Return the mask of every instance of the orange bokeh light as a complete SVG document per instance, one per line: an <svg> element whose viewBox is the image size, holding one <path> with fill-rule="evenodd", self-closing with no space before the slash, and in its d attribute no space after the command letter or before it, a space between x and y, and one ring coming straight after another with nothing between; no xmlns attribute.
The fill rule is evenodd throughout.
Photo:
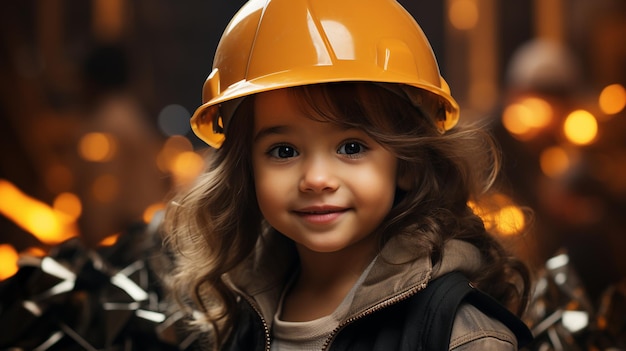
<svg viewBox="0 0 626 351"><path fill-rule="evenodd" d="M469 30L473 28L477 25L479 18L479 12L478 7L476 2L472 0L456 0L452 1L448 10L448 14L450 22L455 29L462 30Z"/></svg>
<svg viewBox="0 0 626 351"><path fill-rule="evenodd" d="M469 202L468 206L482 219L485 224L486 229L501 236L513 236L521 234L526 226L526 217L522 208L516 206L510 198L503 194L495 194L490 196L481 203Z"/></svg>
<svg viewBox="0 0 626 351"><path fill-rule="evenodd" d="M546 149L541 152L540 159L540 167L543 173L547 176L552 178L556 178L564 174L571 166L572 162L569 155L563 148L555 146Z"/></svg>
<svg viewBox="0 0 626 351"><path fill-rule="evenodd" d="M602 91L599 97L598 103L601 110L605 113L611 115L616 114L622 111L626 106L626 89L622 85L618 84L612 84L605 87Z"/></svg>
<svg viewBox="0 0 626 351"><path fill-rule="evenodd" d="M14 275L18 271L18 267L17 262L19 256L14 247L8 244L0 244L0 280L4 280L9 278Z"/></svg>
<svg viewBox="0 0 626 351"><path fill-rule="evenodd" d="M76 194L65 192L57 195L53 203L53 208L58 211L64 213L69 216L73 220L77 220L81 214L82 210L82 205L80 200Z"/></svg>
<svg viewBox="0 0 626 351"><path fill-rule="evenodd" d="M554 113L551 105L546 101L538 97L530 96L519 100L507 106L503 112L502 121L504 126L512 135L521 140L527 140L535 136L538 132L552 123Z"/></svg>
<svg viewBox="0 0 626 351"><path fill-rule="evenodd" d="M43 244L55 245L78 235L78 231L74 220L66 214L52 208L46 204L25 194L13 184L5 180L0 180L0 213L8 218L25 230L31 233L40 240Z"/></svg>
<svg viewBox="0 0 626 351"><path fill-rule="evenodd" d="M592 143L596 138L598 131L598 124L594 115L587 111L583 110L577 110L572 112L567 116L563 125L563 130L566 137L572 143L579 145L586 145Z"/></svg>
<svg viewBox="0 0 626 351"><path fill-rule="evenodd" d="M98 133L94 132L92 133L88 133L82 136L78 144L78 150L81 157L87 161L98 162L106 162L111 160L115 155L117 151L117 142L114 136L106 133Z"/></svg>

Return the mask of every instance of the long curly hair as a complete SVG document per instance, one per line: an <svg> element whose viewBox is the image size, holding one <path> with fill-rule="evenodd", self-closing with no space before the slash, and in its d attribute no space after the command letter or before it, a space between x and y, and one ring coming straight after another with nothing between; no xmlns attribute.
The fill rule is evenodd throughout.
<svg viewBox="0 0 626 351"><path fill-rule="evenodd" d="M408 190L399 191L394 205L377 231L382 245L392 236L401 234L413 238L420 254L430 256L435 265L442 260L444 243L453 238L471 243L480 250L483 266L475 276L469 277L476 285L520 315L526 307L530 286L530 277L525 265L507 252L494 236L487 231L482 220L468 205L469 201L477 201L492 188L500 167L500 153L497 145L486 129L480 126L460 125L445 133L438 128L437 122L444 110L435 97L422 90L413 90L420 104L418 109L392 85L360 82L343 82L310 85L288 89L303 111L312 119L327 121L345 128L359 128L398 157L398 174L411 182ZM243 100L225 129L226 138L222 147L211 155L208 169L191 188L177 196L167 208L165 224L166 241L176 254L176 267L172 282L179 299L200 310L213 330L216 348L225 341L233 327L237 298L223 277L249 256L266 225L257 204L251 162L254 95Z"/></svg>

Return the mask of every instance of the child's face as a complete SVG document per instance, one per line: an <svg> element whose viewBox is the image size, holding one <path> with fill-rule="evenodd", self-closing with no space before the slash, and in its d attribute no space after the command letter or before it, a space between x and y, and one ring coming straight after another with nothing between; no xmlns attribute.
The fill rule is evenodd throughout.
<svg viewBox="0 0 626 351"><path fill-rule="evenodd" d="M257 199L262 213L271 226L296 242L300 248L316 252L336 252L344 250L363 250L362 244L375 246L378 240L366 240L382 221L392 207L396 187L397 167L397 158L362 131L357 129L344 129L334 124L312 120L299 109L286 90L262 93L255 98L254 115L254 134L252 148L252 157Z"/></svg>

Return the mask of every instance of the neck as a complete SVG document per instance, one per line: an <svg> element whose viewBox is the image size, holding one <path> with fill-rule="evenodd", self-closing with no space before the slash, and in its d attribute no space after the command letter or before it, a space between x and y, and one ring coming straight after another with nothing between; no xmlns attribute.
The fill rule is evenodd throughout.
<svg viewBox="0 0 626 351"><path fill-rule="evenodd" d="M375 251L371 250L360 252L350 252L348 255L345 251L326 253L312 252L306 248L298 247L301 268L297 283L302 287L307 286L307 289L319 290L330 289L337 286L348 285L351 287L371 261L375 255Z"/></svg>
<svg viewBox="0 0 626 351"><path fill-rule="evenodd" d="M285 298L282 319L289 321L304 321L316 319L330 314L334 311L354 285L376 254L377 242L375 238L367 238L339 252L323 253L311 251L301 245L297 245L300 260L301 272Z"/></svg>

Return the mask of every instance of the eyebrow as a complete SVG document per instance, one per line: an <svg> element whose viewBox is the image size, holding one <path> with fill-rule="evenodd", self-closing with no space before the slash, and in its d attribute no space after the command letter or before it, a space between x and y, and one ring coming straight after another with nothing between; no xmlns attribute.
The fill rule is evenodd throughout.
<svg viewBox="0 0 626 351"><path fill-rule="evenodd" d="M253 139L253 143L255 143L264 138L270 135L283 134L288 133L286 132L290 129L288 126L284 125L278 125L274 126L270 126L262 129L258 132L255 135Z"/></svg>

